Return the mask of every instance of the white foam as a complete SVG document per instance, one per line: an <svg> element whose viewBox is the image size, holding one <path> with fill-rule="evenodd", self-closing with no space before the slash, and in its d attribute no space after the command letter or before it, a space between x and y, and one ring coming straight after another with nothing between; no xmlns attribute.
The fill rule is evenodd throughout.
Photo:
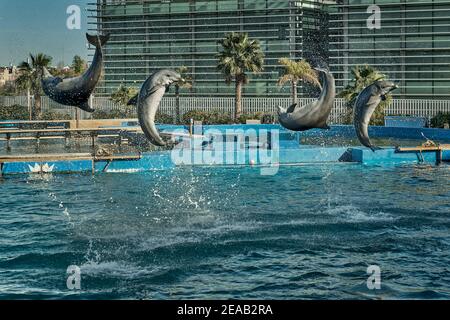
<svg viewBox="0 0 450 320"><path fill-rule="evenodd" d="M347 221L354 222L377 221L392 221L396 219L393 216L385 212L379 211L366 212L353 205L342 205L332 208L328 208L326 212L331 215L344 219Z"/></svg>
<svg viewBox="0 0 450 320"><path fill-rule="evenodd" d="M148 275L153 273L152 270L148 270L144 268L128 263L114 261L98 262L90 261L80 266L82 276L83 275L96 276L105 276L123 278L129 279L136 278Z"/></svg>

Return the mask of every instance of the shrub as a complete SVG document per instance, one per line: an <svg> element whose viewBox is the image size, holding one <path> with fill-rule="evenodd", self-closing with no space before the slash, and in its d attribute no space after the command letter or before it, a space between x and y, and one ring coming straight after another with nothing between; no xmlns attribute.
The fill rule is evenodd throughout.
<svg viewBox="0 0 450 320"><path fill-rule="evenodd" d="M174 117L166 114L158 113L157 112L155 122L159 124L175 124Z"/></svg>
<svg viewBox="0 0 450 320"><path fill-rule="evenodd" d="M184 114L182 118L182 123L186 125L190 125L190 119L193 119L195 121L201 121L205 125L235 124L233 123L241 124L245 124L247 120L259 120L263 123L271 123L275 120L272 114L255 113L256 114L242 114L235 122L229 114L225 114L217 111L209 111L193 110Z"/></svg>
<svg viewBox="0 0 450 320"><path fill-rule="evenodd" d="M65 113L62 113L53 111L50 111L43 113L39 118L38 120L46 121L57 120L71 120L72 118L71 116Z"/></svg>
<svg viewBox="0 0 450 320"><path fill-rule="evenodd" d="M223 124L232 124L234 123L245 124L247 120L254 119L259 120L263 123L272 123L274 119L273 115L260 113L250 114L244 114L240 116L238 120L234 122L230 115L222 113L218 111L209 111L193 110L186 113L182 116L182 124L189 125L192 118L195 121L201 121L204 125ZM92 114L92 119L114 119L135 118L137 116L133 108L124 108L117 110L110 111L98 110ZM175 122L174 116L158 112L156 116L155 122L161 124L174 124Z"/></svg>
<svg viewBox="0 0 450 320"><path fill-rule="evenodd" d="M258 120L262 121L263 115L263 113L256 113L254 114L243 114L238 118L237 122L243 124L245 124L247 120Z"/></svg>
<svg viewBox="0 0 450 320"><path fill-rule="evenodd" d="M449 123L450 125L450 113L447 113L439 112L436 116L431 119L431 126L435 128L443 128L445 123Z"/></svg>
<svg viewBox="0 0 450 320"><path fill-rule="evenodd" d="M0 120L28 120L29 118L29 114L28 109L26 106L14 105L12 106L0 106Z"/></svg>
<svg viewBox="0 0 450 320"><path fill-rule="evenodd" d="M217 124L229 124L233 123L231 116L228 114L224 114L217 111L207 112L199 110L193 110L184 114L182 118L182 123L186 125L190 125L190 119L193 119L195 121L201 121L204 125Z"/></svg>
<svg viewBox="0 0 450 320"><path fill-rule="evenodd" d="M0 120L29 120L29 114L27 106L14 105L12 106L0 106ZM58 120L71 120L71 116L67 114L54 111L47 111L42 114L37 120L45 121Z"/></svg>
<svg viewBox="0 0 450 320"><path fill-rule="evenodd" d="M112 111L97 110L93 113L92 114L92 119L118 119L135 118L136 116L135 110L132 108L120 108L122 109L110 110Z"/></svg>

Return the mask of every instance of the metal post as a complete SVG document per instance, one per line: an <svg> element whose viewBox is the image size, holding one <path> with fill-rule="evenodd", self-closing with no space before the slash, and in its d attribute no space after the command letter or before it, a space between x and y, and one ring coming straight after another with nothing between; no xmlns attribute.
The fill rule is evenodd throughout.
<svg viewBox="0 0 450 320"><path fill-rule="evenodd" d="M91 135L92 137L92 147L95 153L96 136L96 133L93 132Z"/></svg>
<svg viewBox="0 0 450 320"><path fill-rule="evenodd" d="M81 110L78 108L77 107L75 111L76 123L76 128L79 128L80 124L80 118Z"/></svg>
<svg viewBox="0 0 450 320"><path fill-rule="evenodd" d="M438 165L442 164L443 152L442 148L440 151L439 149L436 153L436 165Z"/></svg>
<svg viewBox="0 0 450 320"><path fill-rule="evenodd" d="M70 133L66 132L65 135L65 148L69 148L70 144L70 139L69 141L70 137Z"/></svg>
<svg viewBox="0 0 450 320"><path fill-rule="evenodd" d="M6 144L7 151L11 151L11 143L10 138L11 140L11 134L7 133L9 134L6 134L7 141Z"/></svg>
<svg viewBox="0 0 450 320"><path fill-rule="evenodd" d="M191 137L193 133L194 122L194 119L191 118L190 120L189 133Z"/></svg>
<svg viewBox="0 0 450 320"><path fill-rule="evenodd" d="M36 146L38 151L39 151L40 145L40 133L37 133L36 136Z"/></svg>

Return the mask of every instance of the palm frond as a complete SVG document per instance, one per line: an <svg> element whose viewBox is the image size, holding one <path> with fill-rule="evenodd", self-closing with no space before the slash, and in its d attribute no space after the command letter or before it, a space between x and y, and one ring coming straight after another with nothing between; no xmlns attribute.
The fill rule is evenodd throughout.
<svg viewBox="0 0 450 320"><path fill-rule="evenodd" d="M278 63L284 68L283 73L278 82L281 86L290 81L295 82L302 81L308 83L310 83L316 86L321 86L317 72L314 70L306 60L295 61L287 58L281 58Z"/></svg>
<svg viewBox="0 0 450 320"><path fill-rule="evenodd" d="M385 75L375 68L369 65L359 65L351 70L351 74L353 78L349 85L348 85L339 93L338 93L337 97L344 98L347 102L347 107L352 107L356 101L357 98L360 92L370 85L379 80L385 80L387 79L386 75ZM390 101L392 95L387 95L387 101Z"/></svg>
<svg viewBox="0 0 450 320"><path fill-rule="evenodd" d="M247 82L249 78L244 74L247 72L257 74L264 70L264 59L265 57L258 40L253 40L249 38L248 34L244 33L235 33L233 32L226 35L226 37L218 42L222 47L222 51L218 53L217 57L218 59L217 69L222 72L227 83L241 75L244 75L243 79Z"/></svg>

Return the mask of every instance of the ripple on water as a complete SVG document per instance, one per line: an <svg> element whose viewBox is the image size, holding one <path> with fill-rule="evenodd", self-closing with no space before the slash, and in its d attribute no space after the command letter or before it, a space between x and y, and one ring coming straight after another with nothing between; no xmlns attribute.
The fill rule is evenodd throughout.
<svg viewBox="0 0 450 320"><path fill-rule="evenodd" d="M450 278L446 273L450 260L450 224L448 220L450 170L443 168L367 168L356 166L315 166L311 167L282 167L276 176L264 177L251 168L237 169L176 169L172 171L133 174L83 175L55 175L42 178L7 177L1 184L3 195L0 199L1 216L0 245L0 297L87 298L152 298L173 299L208 298L231 299L243 298L264 299L332 298L341 299L449 299ZM67 266L74 264L80 266L82 274L82 292L75 296L65 288ZM372 264L380 265L383 274L382 291L370 292L366 287L367 267Z"/></svg>

